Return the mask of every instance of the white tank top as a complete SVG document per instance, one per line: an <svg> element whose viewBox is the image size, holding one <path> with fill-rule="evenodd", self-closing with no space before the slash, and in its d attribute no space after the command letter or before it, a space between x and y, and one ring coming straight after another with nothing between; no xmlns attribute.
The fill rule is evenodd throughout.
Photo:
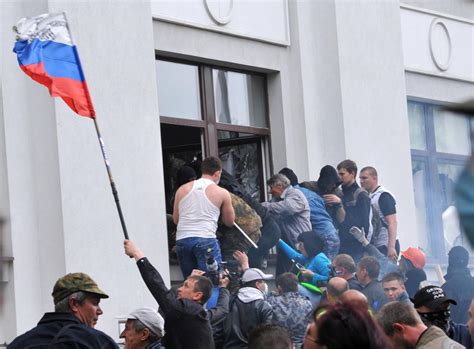
<svg viewBox="0 0 474 349"><path fill-rule="evenodd" d="M205 193L206 188L210 185L216 184L212 181L204 178L199 179L194 181L191 191L183 197L179 204L179 219L176 236L176 240L180 240L186 238L193 237L212 238L216 237L215 233L217 229L217 223L220 213L220 208L216 207L209 199Z"/></svg>

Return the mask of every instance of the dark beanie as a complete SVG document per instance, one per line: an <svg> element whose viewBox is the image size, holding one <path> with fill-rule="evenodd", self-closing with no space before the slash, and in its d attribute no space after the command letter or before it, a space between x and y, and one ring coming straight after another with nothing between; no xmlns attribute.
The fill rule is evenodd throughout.
<svg viewBox="0 0 474 349"><path fill-rule="evenodd" d="M329 165L326 165L321 169L319 178L317 182L319 187L326 188L328 185L333 184L339 186L342 182L338 174L337 170L333 167Z"/></svg>
<svg viewBox="0 0 474 349"><path fill-rule="evenodd" d="M290 169L285 167L279 171L279 174L283 174L284 175L289 179L292 186L297 185L298 183L298 179L296 175L293 170Z"/></svg>
<svg viewBox="0 0 474 349"><path fill-rule="evenodd" d="M307 253L309 258L312 258L323 251L324 247L324 242L321 237L316 234L316 232L312 231L308 231L300 234L297 239L300 242L302 242Z"/></svg>
<svg viewBox="0 0 474 349"><path fill-rule="evenodd" d="M449 266L454 267L465 267L468 265L469 259L469 253L464 247L460 246L455 246L449 251L448 256L448 262Z"/></svg>
<svg viewBox="0 0 474 349"><path fill-rule="evenodd" d="M185 165L178 170L177 175L176 182L176 186L179 187L184 184L187 183L192 180L196 179L197 177L196 173L192 167Z"/></svg>

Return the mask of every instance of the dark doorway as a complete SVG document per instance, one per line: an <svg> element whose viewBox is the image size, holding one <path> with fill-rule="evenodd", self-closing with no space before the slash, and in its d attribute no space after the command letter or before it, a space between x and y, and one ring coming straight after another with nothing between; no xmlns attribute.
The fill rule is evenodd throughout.
<svg viewBox="0 0 474 349"><path fill-rule="evenodd" d="M200 176L200 164L202 160L203 149L202 138L202 131L200 128L176 125L172 125L161 123L161 130L163 153L163 164L166 199L166 212L172 214L173 208L172 203L176 189L176 176L177 172L182 166L187 165L194 168L198 176Z"/></svg>

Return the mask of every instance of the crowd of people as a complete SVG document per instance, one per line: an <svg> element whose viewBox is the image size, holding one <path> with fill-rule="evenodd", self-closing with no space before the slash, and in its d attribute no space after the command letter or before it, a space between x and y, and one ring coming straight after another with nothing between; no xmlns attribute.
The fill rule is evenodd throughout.
<svg viewBox="0 0 474 349"><path fill-rule="evenodd" d="M421 248L409 247L401 252L397 232L396 199L390 191L379 184L375 167L365 166L359 173L360 187L357 181L358 168L353 160L344 160L335 168L328 165L323 167L317 180L300 183L295 173L287 167L267 180L272 199L267 202L259 202L234 178L223 170L219 159L211 157L202 161L199 177L191 167L184 166L178 174L179 187L174 196L172 219L177 228L170 237L172 250L176 252L184 280L180 287L169 289L158 271L135 243L129 239L124 241L125 254L134 259L145 284L158 303L158 308L139 308L130 313L121 336L125 340L125 349L178 348L208 349L255 348L289 349L388 348L473 348L474 322L474 280L468 268L469 254L465 247L455 246L449 252L449 266L441 287L428 283L425 271L426 257ZM15 339L7 348L117 348L116 343L106 334L93 328L102 312L99 301L108 297L89 276L83 273L72 273L59 278L53 289L54 312L45 314L36 327ZM276 251L276 275L265 273L271 249ZM269 290L270 279L275 281L275 289Z"/></svg>

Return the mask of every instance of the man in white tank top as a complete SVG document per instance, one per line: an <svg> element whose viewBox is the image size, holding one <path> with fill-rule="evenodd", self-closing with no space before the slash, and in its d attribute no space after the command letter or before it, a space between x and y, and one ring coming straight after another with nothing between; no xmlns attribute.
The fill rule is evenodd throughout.
<svg viewBox="0 0 474 349"><path fill-rule="evenodd" d="M181 186L176 193L173 212L173 221L177 224L176 241L176 252L184 278L188 277L194 268L207 271L206 261L208 248L212 250L212 254L218 263L222 261L220 248L216 237L217 223L220 215L223 223L228 226L233 226L235 216L229 192L218 186L222 170L220 159L213 157L207 157L201 164L202 178L189 182Z"/></svg>

